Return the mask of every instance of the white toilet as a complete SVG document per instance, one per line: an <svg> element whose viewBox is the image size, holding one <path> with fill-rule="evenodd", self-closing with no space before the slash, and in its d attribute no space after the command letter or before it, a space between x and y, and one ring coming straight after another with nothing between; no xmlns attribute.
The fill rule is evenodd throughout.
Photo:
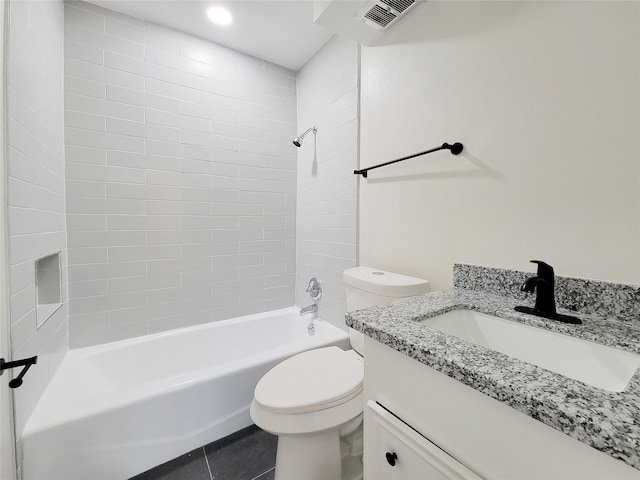
<svg viewBox="0 0 640 480"><path fill-rule="evenodd" d="M363 358L364 335L349 328L353 350L345 351L333 346L307 351L289 358L265 374L256 386L250 412L252 419L257 426L278 436L275 480L353 480L362 478L362 429L364 365ZM347 288L347 311L383 304L395 299L427 293L430 283L421 279L365 267L356 267L344 271L344 282Z"/></svg>

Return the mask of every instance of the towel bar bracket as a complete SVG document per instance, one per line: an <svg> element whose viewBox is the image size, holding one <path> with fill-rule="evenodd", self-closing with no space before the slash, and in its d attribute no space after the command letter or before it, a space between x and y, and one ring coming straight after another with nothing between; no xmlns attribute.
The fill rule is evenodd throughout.
<svg viewBox="0 0 640 480"><path fill-rule="evenodd" d="M32 357L19 360L6 362L4 358L0 358L0 376L5 371L3 370L19 367L23 367L23 368L16 378L12 379L9 383L9 387L13 389L18 387L22 385L23 381L22 379L27 372L31 366L37 363L37 356Z"/></svg>

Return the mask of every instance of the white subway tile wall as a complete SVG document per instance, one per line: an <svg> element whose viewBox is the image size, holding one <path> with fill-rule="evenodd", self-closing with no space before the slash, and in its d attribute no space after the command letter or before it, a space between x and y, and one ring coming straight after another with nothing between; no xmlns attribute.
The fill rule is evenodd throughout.
<svg viewBox="0 0 640 480"><path fill-rule="evenodd" d="M16 431L20 434L28 417L67 350L68 336L65 211L65 190L63 84L63 7L62 1L16 1L9 4L8 60L7 77L8 179L10 282L10 315L12 348L11 357L16 359L38 355L38 363L29 370L21 387L15 390ZM36 261L40 258L60 252L61 266L60 294L63 305L38 327L36 321Z"/></svg>
<svg viewBox="0 0 640 480"><path fill-rule="evenodd" d="M69 339L72 347L86 346L179 327L291 306L295 296L296 150L290 140L296 133L296 73L200 39L82 2L65 3L65 124L70 316Z"/></svg>
<svg viewBox="0 0 640 480"><path fill-rule="evenodd" d="M315 277L320 280L324 293L319 303L319 317L345 329L346 297L342 271L357 264L356 233L357 177L352 173L357 167L358 145L358 105L359 99L358 44L344 38L334 37L298 72L298 134L316 124L318 128L317 136L307 135L298 153L297 189L299 193L297 201L296 304L302 307L312 303L309 294L305 292L310 278Z"/></svg>

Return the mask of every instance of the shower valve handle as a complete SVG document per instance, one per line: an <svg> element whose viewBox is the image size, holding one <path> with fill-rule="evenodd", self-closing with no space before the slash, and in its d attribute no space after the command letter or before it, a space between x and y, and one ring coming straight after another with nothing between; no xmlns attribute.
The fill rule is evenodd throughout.
<svg viewBox="0 0 640 480"><path fill-rule="evenodd" d="M310 279L307 289L305 291L310 294L311 299L315 302L321 298L322 294L322 289L319 281L314 277Z"/></svg>

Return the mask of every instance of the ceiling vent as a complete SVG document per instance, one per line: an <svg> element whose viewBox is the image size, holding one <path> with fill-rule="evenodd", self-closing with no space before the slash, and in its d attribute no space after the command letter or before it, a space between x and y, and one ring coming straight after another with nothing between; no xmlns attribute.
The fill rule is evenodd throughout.
<svg viewBox="0 0 640 480"><path fill-rule="evenodd" d="M400 18L408 13L416 4L416 0L376 0L368 2L357 14L356 18L362 21L370 27L382 30L387 30L393 26Z"/></svg>
<svg viewBox="0 0 640 480"><path fill-rule="evenodd" d="M397 17L391 10L390 8L384 9L380 6L376 4L372 8L368 9L362 17L366 24L371 24L375 28L380 28L384 29L388 27Z"/></svg>
<svg viewBox="0 0 640 480"><path fill-rule="evenodd" d="M402 20L426 0L370 0L365 2L336 0L329 1L314 1L314 21L332 32L349 38L364 45L373 45L388 31Z"/></svg>

